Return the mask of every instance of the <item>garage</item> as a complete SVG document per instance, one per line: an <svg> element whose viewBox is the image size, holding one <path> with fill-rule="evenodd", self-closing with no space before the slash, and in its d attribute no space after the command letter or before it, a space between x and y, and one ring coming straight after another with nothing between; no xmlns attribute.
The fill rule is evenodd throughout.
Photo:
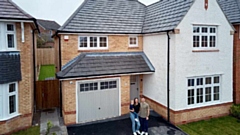
<svg viewBox="0 0 240 135"><path fill-rule="evenodd" d="M119 110L120 106L119 99L119 80L120 79L116 78L115 79L97 80L82 81L76 82L77 84L77 117L78 123L82 123L86 122L99 120L103 119L108 118L119 116Z"/></svg>

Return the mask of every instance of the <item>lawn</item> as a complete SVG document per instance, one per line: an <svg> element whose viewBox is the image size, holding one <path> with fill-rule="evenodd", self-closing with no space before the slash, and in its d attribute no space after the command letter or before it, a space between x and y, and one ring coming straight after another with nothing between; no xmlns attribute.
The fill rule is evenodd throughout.
<svg viewBox="0 0 240 135"><path fill-rule="evenodd" d="M177 126L182 130L190 135L240 135L240 121L235 118L230 116L225 116L227 117L215 118L213 119L196 122L191 123L183 125Z"/></svg>
<svg viewBox="0 0 240 135"><path fill-rule="evenodd" d="M42 65L40 68L39 78L40 82L41 80L45 80L45 78L54 77L55 77L55 66L53 65Z"/></svg>
<svg viewBox="0 0 240 135"><path fill-rule="evenodd" d="M20 131L12 134L13 135L39 135L40 133L40 127L39 126L36 126L29 128L25 130Z"/></svg>

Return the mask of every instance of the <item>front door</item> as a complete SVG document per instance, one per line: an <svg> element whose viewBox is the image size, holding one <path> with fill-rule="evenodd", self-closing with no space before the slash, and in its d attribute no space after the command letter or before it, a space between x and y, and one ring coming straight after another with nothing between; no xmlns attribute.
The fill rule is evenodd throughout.
<svg viewBox="0 0 240 135"><path fill-rule="evenodd" d="M138 99L139 97L139 82L138 84L139 76L137 75L132 75L130 78L130 100L132 100L137 97Z"/></svg>

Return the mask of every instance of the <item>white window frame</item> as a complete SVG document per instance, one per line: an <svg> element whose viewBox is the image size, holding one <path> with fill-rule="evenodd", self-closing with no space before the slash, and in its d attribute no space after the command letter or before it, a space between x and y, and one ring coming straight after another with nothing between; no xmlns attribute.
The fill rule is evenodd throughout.
<svg viewBox="0 0 240 135"><path fill-rule="evenodd" d="M192 28L192 46L193 50L210 50L217 49L218 43L218 27L215 25L193 25ZM207 47L202 47L202 36L207 36L208 40L207 41ZM194 41L193 37L195 36L199 36L199 47L194 47ZM210 36L215 36L215 47L210 47ZM195 27L199 27L199 31L200 32L196 33L193 32L194 28ZM207 33L203 33L202 30L203 27L207 27L208 31ZM210 28L215 28L215 33L210 33Z"/></svg>
<svg viewBox="0 0 240 135"><path fill-rule="evenodd" d="M138 36L129 36L129 47L138 47ZM136 38L136 44L131 44L131 40L130 39L132 38Z"/></svg>
<svg viewBox="0 0 240 135"><path fill-rule="evenodd" d="M5 23L5 29L6 33L5 31L6 41L5 39L6 45L6 50L16 50L17 48L17 44L16 40L17 42L16 37L16 28L15 23ZM12 34L14 37L13 41L14 39L14 48L10 48L8 47L8 43L7 36L8 34ZM9 31L7 30L7 26L8 24L13 25L14 31Z"/></svg>
<svg viewBox="0 0 240 135"><path fill-rule="evenodd" d="M221 87L222 81L222 75L217 74L215 75L200 76L194 77L189 77L187 78L186 91L186 104L188 107L189 108L201 107L206 106L217 104L221 102L222 90L221 91L222 85ZM201 103L197 103L197 89L199 88L203 88L203 102ZM194 89L194 104L188 104L188 90L191 90L189 89ZM207 102L205 101L206 93L205 95L206 90L204 89L207 87L211 87L211 101ZM214 100L214 88L215 86L219 86L219 98L218 100ZM199 78L203 78L203 85L197 85L197 79ZM194 79L194 86L188 86L188 80L190 79ZM210 84L205 84L206 77L207 79L208 77L212 77L211 78L212 83ZM214 77L219 77L219 83L214 84Z"/></svg>
<svg viewBox="0 0 240 135"><path fill-rule="evenodd" d="M16 27L15 23L11 22L0 22L0 51L17 51L17 46ZM13 41L14 39L14 48L8 48L8 44L7 37L8 34L13 34L14 38ZM14 31L7 31L7 25L9 24L13 25Z"/></svg>
<svg viewBox="0 0 240 135"><path fill-rule="evenodd" d="M78 37L78 50L104 50L108 49L108 36L85 36L81 35L79 36ZM80 47L80 37L87 37L87 47ZM90 37L96 37L97 39L97 47L90 47ZM106 38L106 47L100 47L100 38L102 37Z"/></svg>
<svg viewBox="0 0 240 135"><path fill-rule="evenodd" d="M0 113L0 121L4 121L10 119L19 115L19 111L17 110L19 110L18 105L19 105L18 96L18 82L10 82L12 83L0 84L0 90L1 88L0 95L0 108L1 106ZM16 111L14 113L10 113L10 110L9 97L13 95L15 95L16 99L15 98L16 102ZM15 85L15 92L11 92L10 94L9 89L9 85L14 83Z"/></svg>

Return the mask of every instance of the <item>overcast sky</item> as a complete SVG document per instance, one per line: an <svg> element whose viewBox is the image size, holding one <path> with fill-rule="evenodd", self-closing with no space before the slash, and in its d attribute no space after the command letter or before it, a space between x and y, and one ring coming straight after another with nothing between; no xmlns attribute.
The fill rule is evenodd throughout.
<svg viewBox="0 0 240 135"><path fill-rule="evenodd" d="M43 19L54 20L60 24L61 26L69 17L81 4L84 0L12 0L25 11L34 17L38 19ZM146 5L147 5L151 4L159 0L138 0Z"/></svg>

